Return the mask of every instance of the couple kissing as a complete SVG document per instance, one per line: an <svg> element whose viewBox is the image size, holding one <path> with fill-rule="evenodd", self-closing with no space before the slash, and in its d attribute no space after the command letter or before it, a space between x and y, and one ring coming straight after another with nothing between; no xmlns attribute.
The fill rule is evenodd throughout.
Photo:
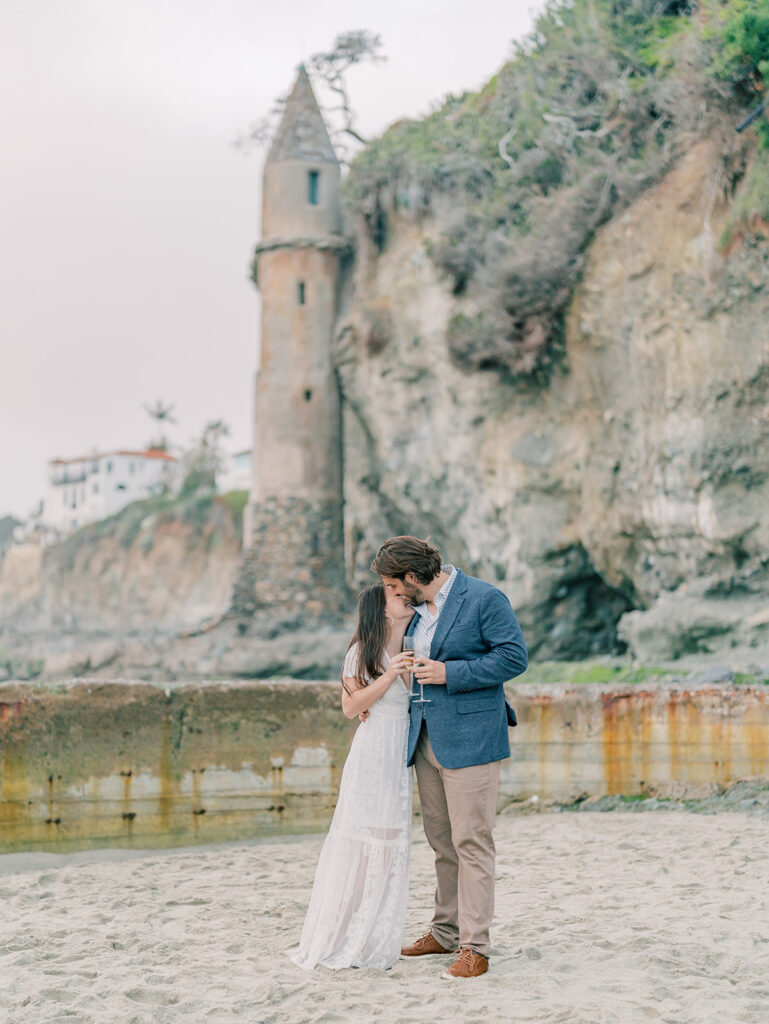
<svg viewBox="0 0 769 1024"><path fill-rule="evenodd" d="M389 539L379 550L370 568L381 579L359 595L357 626L342 667L342 709L347 718L360 718L343 771L335 813L322 849L299 945L287 954L304 969L363 967L390 969L397 959L431 955L455 957L441 975L448 980L482 976L489 967L489 934L494 908L495 852L493 833L501 761L510 755L508 727L517 724L502 685L527 669L527 649L510 601L499 589L441 561L438 549L415 537L403 536ZM403 945L409 877L413 765L417 780L424 831L435 856L436 885L433 917L428 929L411 944ZM409 690L409 673L420 687L415 696Z"/></svg>

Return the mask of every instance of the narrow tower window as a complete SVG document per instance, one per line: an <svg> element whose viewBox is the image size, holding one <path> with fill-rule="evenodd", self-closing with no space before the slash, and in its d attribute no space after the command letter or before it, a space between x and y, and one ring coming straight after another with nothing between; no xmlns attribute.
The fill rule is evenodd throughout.
<svg viewBox="0 0 769 1024"><path fill-rule="evenodd" d="M298 284L298 305L304 305L306 300L305 284L302 280Z"/></svg>
<svg viewBox="0 0 769 1024"><path fill-rule="evenodd" d="M314 170L308 172L308 201L310 205L319 205L319 183L320 175L318 171Z"/></svg>

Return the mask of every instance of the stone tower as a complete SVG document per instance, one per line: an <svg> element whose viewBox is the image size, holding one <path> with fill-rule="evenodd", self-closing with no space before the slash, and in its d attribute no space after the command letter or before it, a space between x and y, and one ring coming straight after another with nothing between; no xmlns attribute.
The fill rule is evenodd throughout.
<svg viewBox="0 0 769 1024"><path fill-rule="evenodd" d="M340 168L306 71L301 65L265 164L263 180L262 239L256 249L253 275L262 296L261 358L256 380L253 475L247 526L250 532L250 549L245 556L254 611L267 610L281 617L327 615L345 603L343 555L341 424L339 394L330 352L337 309L341 260L349 244L342 234L340 198Z"/></svg>

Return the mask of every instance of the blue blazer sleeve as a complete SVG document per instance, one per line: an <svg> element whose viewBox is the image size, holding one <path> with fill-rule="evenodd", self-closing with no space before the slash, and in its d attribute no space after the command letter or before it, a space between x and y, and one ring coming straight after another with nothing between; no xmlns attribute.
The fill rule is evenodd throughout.
<svg viewBox="0 0 769 1024"><path fill-rule="evenodd" d="M452 694L498 686L525 671L528 664L528 654L521 630L514 612L506 596L496 588L490 588L483 598L480 613L481 638L489 649L487 653L473 660L449 660L445 661L447 691Z"/></svg>

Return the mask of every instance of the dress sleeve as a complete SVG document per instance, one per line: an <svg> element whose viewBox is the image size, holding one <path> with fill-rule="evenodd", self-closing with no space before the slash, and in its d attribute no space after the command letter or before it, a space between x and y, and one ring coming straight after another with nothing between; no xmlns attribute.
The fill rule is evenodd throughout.
<svg viewBox="0 0 769 1024"><path fill-rule="evenodd" d="M358 645L356 642L349 650L346 655L342 671L342 678L358 677L358 666L359 662L358 655Z"/></svg>

